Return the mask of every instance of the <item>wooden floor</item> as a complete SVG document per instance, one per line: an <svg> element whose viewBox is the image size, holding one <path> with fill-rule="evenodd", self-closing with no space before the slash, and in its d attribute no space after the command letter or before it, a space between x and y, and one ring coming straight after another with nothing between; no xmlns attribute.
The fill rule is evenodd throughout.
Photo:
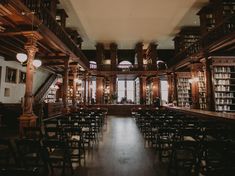
<svg viewBox="0 0 235 176"><path fill-rule="evenodd" d="M125 117L124 118L109 116L107 126L104 130L103 135L98 144L93 147L89 152L86 157L86 163L76 168L75 175L84 176L165 176L166 166L158 162L156 153L152 149L148 147L144 140L135 123L134 119Z"/></svg>

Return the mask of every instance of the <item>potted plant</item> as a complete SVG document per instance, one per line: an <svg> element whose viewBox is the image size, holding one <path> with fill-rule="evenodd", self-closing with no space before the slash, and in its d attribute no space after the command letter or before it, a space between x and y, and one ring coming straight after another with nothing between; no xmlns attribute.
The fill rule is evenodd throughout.
<svg viewBox="0 0 235 176"><path fill-rule="evenodd" d="M112 94L111 94L110 98L110 102L113 104L117 104L116 103L118 97L116 93Z"/></svg>

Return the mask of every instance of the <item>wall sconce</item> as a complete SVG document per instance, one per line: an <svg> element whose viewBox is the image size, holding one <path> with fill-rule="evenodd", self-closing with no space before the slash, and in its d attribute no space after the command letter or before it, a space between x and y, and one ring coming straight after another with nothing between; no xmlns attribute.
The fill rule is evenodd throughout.
<svg viewBox="0 0 235 176"><path fill-rule="evenodd" d="M17 53L16 57L19 62L23 65L24 61L25 63L27 59L28 58L26 54L24 53ZM34 59L33 64L33 65L36 69L41 66L42 63L41 60L37 59Z"/></svg>

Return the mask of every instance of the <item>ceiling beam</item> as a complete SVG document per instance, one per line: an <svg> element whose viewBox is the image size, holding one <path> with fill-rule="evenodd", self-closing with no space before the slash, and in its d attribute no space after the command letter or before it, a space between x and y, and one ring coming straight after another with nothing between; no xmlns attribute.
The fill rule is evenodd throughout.
<svg viewBox="0 0 235 176"><path fill-rule="evenodd" d="M64 60L68 58L69 57L64 55L62 56L58 55L60 56L57 55L53 56L48 55L50 56L45 56L40 59L45 60L55 61Z"/></svg>

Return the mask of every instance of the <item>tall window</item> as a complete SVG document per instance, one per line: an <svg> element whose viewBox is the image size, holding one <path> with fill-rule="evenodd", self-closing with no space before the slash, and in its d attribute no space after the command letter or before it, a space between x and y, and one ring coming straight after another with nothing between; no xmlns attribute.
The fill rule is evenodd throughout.
<svg viewBox="0 0 235 176"><path fill-rule="evenodd" d="M134 82L133 80L118 80L118 102L126 103L133 103L135 101L134 96L135 93ZM124 102L123 101L124 99Z"/></svg>
<svg viewBox="0 0 235 176"><path fill-rule="evenodd" d="M126 69L131 67L132 65L132 63L128 61L123 61L118 64L118 68Z"/></svg>
<svg viewBox="0 0 235 176"><path fill-rule="evenodd" d="M90 66L90 69L97 69L97 63L95 61L91 61L89 62Z"/></svg>
<svg viewBox="0 0 235 176"><path fill-rule="evenodd" d="M91 101L96 100L96 81L94 78L91 82L91 97L93 100ZM92 103L93 103L93 102L92 101Z"/></svg>
<svg viewBox="0 0 235 176"><path fill-rule="evenodd" d="M166 80L162 80L160 81L161 89L161 99L163 103L163 104L167 102L168 102L168 82Z"/></svg>
<svg viewBox="0 0 235 176"><path fill-rule="evenodd" d="M122 99L125 98L125 80L118 80L118 102L121 102Z"/></svg>
<svg viewBox="0 0 235 176"><path fill-rule="evenodd" d="M128 80L127 83L127 91L126 89L127 93L127 100L131 100L129 101L134 102L134 90L135 92L134 87L134 81L130 80Z"/></svg>

